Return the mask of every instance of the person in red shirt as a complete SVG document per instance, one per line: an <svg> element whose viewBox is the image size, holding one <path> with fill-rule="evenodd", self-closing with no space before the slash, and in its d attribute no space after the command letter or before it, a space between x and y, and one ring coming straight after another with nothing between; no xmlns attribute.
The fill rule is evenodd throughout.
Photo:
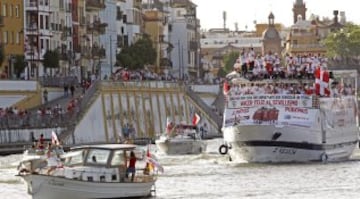
<svg viewBox="0 0 360 199"><path fill-rule="evenodd" d="M44 145L45 143L44 136L45 135L41 134L39 139L38 142L38 148L42 150L43 150L45 146Z"/></svg>
<svg viewBox="0 0 360 199"><path fill-rule="evenodd" d="M137 158L136 157L134 152L132 151L131 150L130 156L129 163L126 174L126 176L127 178L130 172L132 174L131 179L132 183L134 180L135 172L136 170L136 166L135 168Z"/></svg>

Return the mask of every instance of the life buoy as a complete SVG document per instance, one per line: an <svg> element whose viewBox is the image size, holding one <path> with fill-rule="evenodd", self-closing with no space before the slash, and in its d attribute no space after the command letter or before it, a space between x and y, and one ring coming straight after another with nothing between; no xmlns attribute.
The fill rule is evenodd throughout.
<svg viewBox="0 0 360 199"><path fill-rule="evenodd" d="M222 156L223 155L227 154L228 150L228 146L227 146L223 144L219 147L219 152Z"/></svg>
<svg viewBox="0 0 360 199"><path fill-rule="evenodd" d="M328 161L328 156L325 152L323 153L322 153L320 157L322 162L325 163Z"/></svg>

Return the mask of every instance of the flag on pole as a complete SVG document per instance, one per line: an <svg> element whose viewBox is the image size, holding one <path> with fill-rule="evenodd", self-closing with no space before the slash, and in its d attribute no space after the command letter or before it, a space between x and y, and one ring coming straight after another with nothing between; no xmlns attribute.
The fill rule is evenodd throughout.
<svg viewBox="0 0 360 199"><path fill-rule="evenodd" d="M315 92L317 95L324 96L330 96L329 82L330 76L328 71L321 68L322 67L317 67L315 71Z"/></svg>
<svg viewBox="0 0 360 199"><path fill-rule="evenodd" d="M171 118L168 117L167 120L166 129L166 133L170 134L172 131L174 127L173 123L171 119Z"/></svg>
<svg viewBox="0 0 360 199"><path fill-rule="evenodd" d="M148 175L152 170L153 172L155 167L157 170L158 171L162 173L164 172L164 169L159 162L155 160L152 156L150 152L150 145L148 145L146 160L146 164L145 171Z"/></svg>
<svg viewBox="0 0 360 199"><path fill-rule="evenodd" d="M228 95L230 88L230 86L227 80L225 80L223 86L223 93L226 97Z"/></svg>
<svg viewBox="0 0 360 199"><path fill-rule="evenodd" d="M56 133L53 131L52 132L51 138L52 140L52 144L55 145L60 144Z"/></svg>
<svg viewBox="0 0 360 199"><path fill-rule="evenodd" d="M193 125L197 125L199 122L201 118L200 117L197 113L194 113L194 115L192 119L192 123Z"/></svg>

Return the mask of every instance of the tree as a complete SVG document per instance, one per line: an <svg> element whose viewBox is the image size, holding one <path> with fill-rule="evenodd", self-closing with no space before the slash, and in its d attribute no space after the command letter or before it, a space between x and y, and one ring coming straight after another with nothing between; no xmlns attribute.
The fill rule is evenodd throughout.
<svg viewBox="0 0 360 199"><path fill-rule="evenodd" d="M138 69L143 69L145 65L150 64L154 64L156 60L157 52L156 54L156 49L153 47L152 42L149 36L145 35L142 39L140 39L132 45L128 47L124 47L120 53L116 55L117 62L124 67L126 67L133 70Z"/></svg>
<svg viewBox="0 0 360 199"><path fill-rule="evenodd" d="M14 68L14 73L15 73L17 78L20 78L21 73L23 72L26 66L25 59L26 58L22 55L15 55Z"/></svg>
<svg viewBox="0 0 360 199"><path fill-rule="evenodd" d="M236 61L239 57L239 52L236 52L234 51L224 56L223 60L224 64L224 71L226 74L231 72L232 70L233 72L233 67Z"/></svg>
<svg viewBox="0 0 360 199"><path fill-rule="evenodd" d="M58 68L59 68L59 54L57 50L47 50L44 55L44 58L43 62L45 73L49 67L51 69ZM52 70L50 70L50 74L52 75Z"/></svg>
<svg viewBox="0 0 360 199"><path fill-rule="evenodd" d="M358 56L360 53L360 26L358 25L350 24L346 24L345 27L337 31L331 33L322 41L325 46L326 46L327 50L327 56L330 57L338 57L342 59L347 61L349 58L353 58Z"/></svg>

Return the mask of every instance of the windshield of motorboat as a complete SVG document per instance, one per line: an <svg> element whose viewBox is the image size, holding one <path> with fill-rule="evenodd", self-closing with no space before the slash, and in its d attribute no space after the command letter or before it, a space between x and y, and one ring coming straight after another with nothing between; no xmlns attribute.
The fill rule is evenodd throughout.
<svg viewBox="0 0 360 199"><path fill-rule="evenodd" d="M111 150L101 149L90 149L87 156L86 163L86 164L90 164L101 165L106 166L110 155Z"/></svg>

